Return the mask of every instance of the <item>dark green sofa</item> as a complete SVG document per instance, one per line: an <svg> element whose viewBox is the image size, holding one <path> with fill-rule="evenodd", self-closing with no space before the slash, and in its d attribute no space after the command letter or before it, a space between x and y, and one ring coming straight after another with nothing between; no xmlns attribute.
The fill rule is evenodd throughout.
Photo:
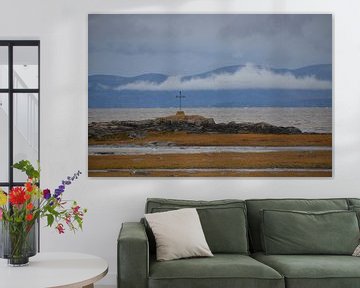
<svg viewBox="0 0 360 288"><path fill-rule="evenodd" d="M123 223L118 240L118 288L252 288L322 288L355 288L360 287L360 257L337 255L266 255L263 250L260 230L261 218L261 210L268 209L309 211L326 211L349 210L356 206L360 207L360 199L272 199L200 201L160 199L148 199L146 205L146 213L160 212L189 207L197 208L206 239L215 257L185 259L161 262L155 261L155 242L151 231L142 221L138 223Z"/></svg>

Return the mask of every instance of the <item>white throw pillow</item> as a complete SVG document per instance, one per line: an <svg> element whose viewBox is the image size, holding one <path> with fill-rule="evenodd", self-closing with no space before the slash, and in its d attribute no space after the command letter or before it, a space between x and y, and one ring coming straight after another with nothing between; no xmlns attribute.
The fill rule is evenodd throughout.
<svg viewBox="0 0 360 288"><path fill-rule="evenodd" d="M359 244L354 251L352 255L353 256L360 257L360 244Z"/></svg>
<svg viewBox="0 0 360 288"><path fill-rule="evenodd" d="M145 217L155 237L156 242L157 260L159 261L172 260L182 258L208 256L213 256L206 241L198 214L195 208L186 208L177 210L159 213L145 214Z"/></svg>

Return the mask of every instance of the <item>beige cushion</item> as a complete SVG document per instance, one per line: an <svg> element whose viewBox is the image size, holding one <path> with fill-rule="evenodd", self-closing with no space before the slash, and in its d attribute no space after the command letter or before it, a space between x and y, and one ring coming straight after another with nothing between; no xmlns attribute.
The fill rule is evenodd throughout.
<svg viewBox="0 0 360 288"><path fill-rule="evenodd" d="M192 257L213 256L206 241L198 214L195 208L187 208L172 211L157 213L145 214L145 217L155 237L156 243L157 260L161 261Z"/></svg>
<svg viewBox="0 0 360 288"><path fill-rule="evenodd" d="M353 256L360 257L360 243L355 249L352 255Z"/></svg>

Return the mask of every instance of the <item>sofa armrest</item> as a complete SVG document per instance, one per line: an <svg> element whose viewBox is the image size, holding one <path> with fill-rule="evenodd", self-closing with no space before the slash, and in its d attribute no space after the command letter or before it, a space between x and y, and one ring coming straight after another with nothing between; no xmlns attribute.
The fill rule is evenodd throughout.
<svg viewBox="0 0 360 288"><path fill-rule="evenodd" d="M118 266L117 270L118 276L118 288L146 288L148 284L149 264L149 247L148 240L144 225L140 223L123 223L119 235L117 244L118 260Z"/></svg>

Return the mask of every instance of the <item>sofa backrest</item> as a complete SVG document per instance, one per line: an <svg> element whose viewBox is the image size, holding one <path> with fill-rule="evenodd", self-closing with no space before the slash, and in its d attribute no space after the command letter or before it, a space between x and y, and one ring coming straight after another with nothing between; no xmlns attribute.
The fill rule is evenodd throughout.
<svg viewBox="0 0 360 288"><path fill-rule="evenodd" d="M349 198L347 199L349 207L349 208L353 206L360 207L360 199L358 198Z"/></svg>
<svg viewBox="0 0 360 288"><path fill-rule="evenodd" d="M261 216L260 211L264 209L294 210L303 211L320 211L343 210L348 210L348 203L347 199L254 199L252 200L246 200L246 204L247 208L249 229L250 243L251 251L254 252L262 251L261 238L261 231L260 227L261 221Z"/></svg>
<svg viewBox="0 0 360 288"><path fill-rule="evenodd" d="M233 200L229 199L225 200L205 201L183 200L151 198L147 200L145 212L148 213L153 213L162 212L184 208L196 208L198 212L206 240L210 248L213 253L226 253L249 254L249 249L247 227L247 215L245 201L241 200ZM152 253L155 247L154 238L151 231L147 226L147 231L151 249Z"/></svg>

